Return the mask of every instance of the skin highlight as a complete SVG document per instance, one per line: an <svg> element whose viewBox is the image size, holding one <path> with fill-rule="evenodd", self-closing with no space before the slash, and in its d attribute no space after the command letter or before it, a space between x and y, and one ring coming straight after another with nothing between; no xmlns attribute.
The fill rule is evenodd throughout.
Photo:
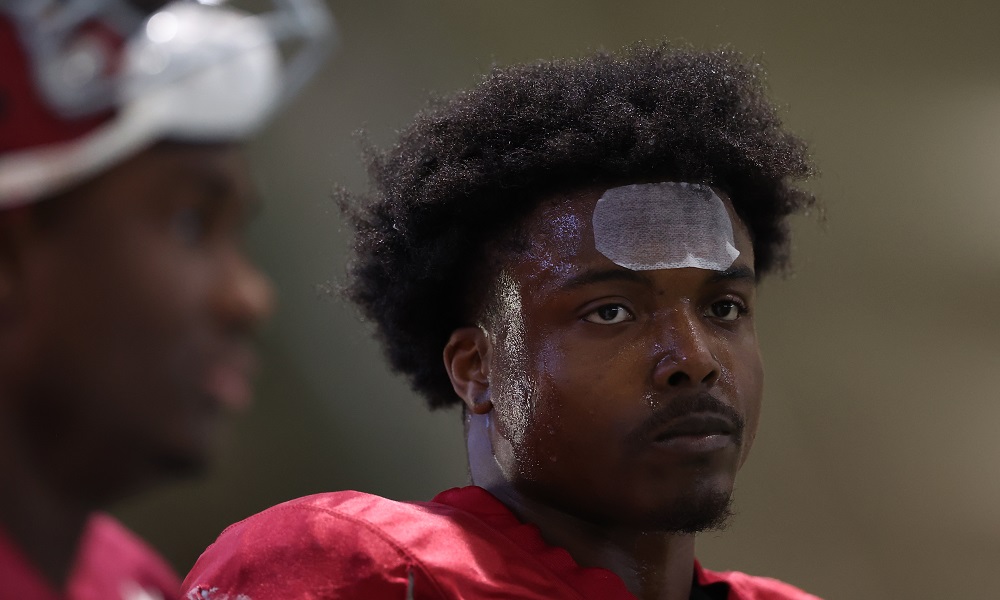
<svg viewBox="0 0 1000 600"><path fill-rule="evenodd" d="M741 255L724 273L692 268L629 272L595 250L591 221L594 204L606 187L599 186L551 196L523 221L527 247L503 260L478 326L456 329L444 351L444 361L454 388L464 403L472 483L488 489L524 521L537 525L548 543L566 548L580 565L606 567L619 575L634 594L643 599L681 599L690 595L694 553L694 531L720 525L726 516L736 474L747 457L758 422L764 375L753 321L756 281L750 235L723 193ZM673 435L690 427L725 429L711 434ZM512 333L520 343L507 342Z"/></svg>

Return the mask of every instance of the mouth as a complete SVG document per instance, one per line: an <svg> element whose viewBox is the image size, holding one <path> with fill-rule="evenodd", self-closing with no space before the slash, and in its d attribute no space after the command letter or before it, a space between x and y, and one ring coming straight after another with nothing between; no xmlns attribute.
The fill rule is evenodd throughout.
<svg viewBox="0 0 1000 600"><path fill-rule="evenodd" d="M203 381L203 389L205 393L220 405L231 412L242 412L249 408L252 401L253 393L252 379L257 369L257 361L256 356L251 350L240 350L229 353L208 366Z"/></svg>
<svg viewBox="0 0 1000 600"><path fill-rule="evenodd" d="M711 394L704 393L686 394L662 401L652 414L629 434L629 442L635 449L652 448L667 452L701 454L739 448L742 444L745 421L742 415L730 404Z"/></svg>
<svg viewBox="0 0 1000 600"><path fill-rule="evenodd" d="M652 445L668 450L697 453L711 452L738 445L740 428L729 418L721 414L713 413L694 413L672 420L652 434Z"/></svg>

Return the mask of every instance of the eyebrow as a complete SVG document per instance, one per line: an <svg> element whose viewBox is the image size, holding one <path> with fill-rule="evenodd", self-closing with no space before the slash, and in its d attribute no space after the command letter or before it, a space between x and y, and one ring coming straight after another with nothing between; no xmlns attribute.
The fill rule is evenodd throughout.
<svg viewBox="0 0 1000 600"><path fill-rule="evenodd" d="M571 278L561 285L562 288L569 289L580 287L592 284L610 281L622 281L630 283L636 283L648 286L653 285L648 277L639 272L623 268L608 268L610 269L593 270L589 270L582 273Z"/></svg>
<svg viewBox="0 0 1000 600"><path fill-rule="evenodd" d="M754 271L750 266L744 265L738 265L721 272L715 273L708 279L708 283L717 283L726 281L743 280L749 280L756 283L756 275Z"/></svg>
<svg viewBox="0 0 1000 600"><path fill-rule="evenodd" d="M623 268L609 268L611 269L592 270L586 271L569 279L559 287L566 289L571 289L602 282L617 281L639 284L649 286L653 285L651 279L640 271L636 271ZM744 281L756 282L756 276L754 271L751 267L744 265L738 265L721 272L715 272L706 280L709 285L729 281Z"/></svg>

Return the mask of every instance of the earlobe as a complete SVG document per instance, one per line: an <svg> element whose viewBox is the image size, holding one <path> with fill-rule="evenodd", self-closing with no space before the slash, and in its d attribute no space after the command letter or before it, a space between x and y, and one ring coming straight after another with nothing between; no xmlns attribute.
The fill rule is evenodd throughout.
<svg viewBox="0 0 1000 600"><path fill-rule="evenodd" d="M457 395L462 398L468 410L474 414L487 414L492 408L489 392L489 354L491 346L485 332L478 327L464 327L454 331L444 349L443 354L444 364Z"/></svg>

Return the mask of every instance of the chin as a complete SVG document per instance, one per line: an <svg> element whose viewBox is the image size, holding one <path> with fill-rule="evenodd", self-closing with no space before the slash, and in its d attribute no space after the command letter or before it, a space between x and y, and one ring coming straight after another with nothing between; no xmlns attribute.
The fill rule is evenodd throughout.
<svg viewBox="0 0 1000 600"><path fill-rule="evenodd" d="M92 478L95 485L92 500L97 507L120 501L138 494L142 494L159 485L177 479L186 479L198 477L206 471L209 462L202 457L172 452L147 452L141 455L137 452L133 454L128 464L119 464L118 468L107 471L96 478Z"/></svg>
<svg viewBox="0 0 1000 600"><path fill-rule="evenodd" d="M217 418L206 418L198 420L191 420L168 431L155 442L146 445L146 461L153 473L166 478L178 478L197 477L203 475L213 463L219 449L225 442L226 432Z"/></svg>
<svg viewBox="0 0 1000 600"><path fill-rule="evenodd" d="M733 482L730 478L710 477L710 478L679 481L671 481L668 485L663 481L653 489L648 489L641 499L637 498L638 504L632 514L637 515L633 525L644 530L671 533L690 534L725 528L732 514L733 492Z"/></svg>
<svg viewBox="0 0 1000 600"><path fill-rule="evenodd" d="M663 505L657 512L650 516L649 525L652 530L671 533L690 534L713 530L720 530L726 527L732 515L732 495L730 491L714 490L687 494Z"/></svg>

